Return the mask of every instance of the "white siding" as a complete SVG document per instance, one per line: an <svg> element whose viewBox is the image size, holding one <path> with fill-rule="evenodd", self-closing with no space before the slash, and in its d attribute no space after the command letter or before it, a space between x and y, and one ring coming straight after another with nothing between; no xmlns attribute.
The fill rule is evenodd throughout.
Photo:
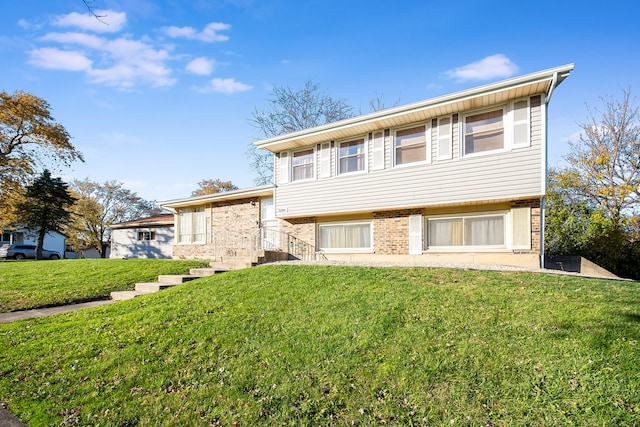
<svg viewBox="0 0 640 427"><path fill-rule="evenodd" d="M540 195L541 182L540 167L541 160L539 146L510 152L465 158L454 161L420 165L373 172L357 176L287 185L278 187L277 211L287 208L285 216L289 217L378 210L477 201L496 200Z"/></svg>
<svg viewBox="0 0 640 427"><path fill-rule="evenodd" d="M122 258L126 257L133 258L172 258L172 251L174 240L174 229L171 225L164 227L148 227L117 229L112 229L111 240L111 249L110 258ZM138 240L138 232L151 231L155 232L155 240Z"/></svg>
<svg viewBox="0 0 640 427"><path fill-rule="evenodd" d="M353 212L369 212L379 210L509 199L542 196L543 176L540 172L544 162L542 147L544 135L542 127L542 109L540 96L531 97L531 146L505 151L488 152L481 155L460 157L460 114L452 115L452 160L439 160L432 155L433 163L391 167L392 131L385 131L385 170L370 170L364 174L280 185L277 191L276 210L283 217L311 216ZM431 155L436 154L437 131L426 137L431 141ZM369 150L369 161L371 162L371 150Z"/></svg>

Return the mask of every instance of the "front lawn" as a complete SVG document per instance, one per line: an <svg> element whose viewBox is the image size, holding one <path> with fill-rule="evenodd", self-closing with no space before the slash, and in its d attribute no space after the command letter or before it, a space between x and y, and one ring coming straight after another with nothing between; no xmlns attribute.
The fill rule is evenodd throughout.
<svg viewBox="0 0 640 427"><path fill-rule="evenodd" d="M153 281L161 274L188 274L190 268L207 266L205 262L150 259L86 259L75 260L0 262L0 312L6 312L89 301L108 297L111 291L133 290L135 283Z"/></svg>
<svg viewBox="0 0 640 427"><path fill-rule="evenodd" d="M637 425L640 419L640 293L637 283L526 273L509 273L418 268L380 268L276 265L231 272L198 280L154 294L93 309L0 325L0 398L28 425L156 426L353 425L453 425L501 426L524 425Z"/></svg>

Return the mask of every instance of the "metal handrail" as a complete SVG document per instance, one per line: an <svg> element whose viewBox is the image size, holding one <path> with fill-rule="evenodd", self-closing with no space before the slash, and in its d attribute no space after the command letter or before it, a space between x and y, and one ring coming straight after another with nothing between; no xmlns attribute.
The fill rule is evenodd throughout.
<svg viewBox="0 0 640 427"><path fill-rule="evenodd" d="M286 232L281 231L277 229L266 227L260 227L253 233L235 233L237 232L212 233L210 241L213 248L214 256L220 258L232 256L249 256L253 257L257 251L264 251L285 252L295 259L302 260L315 260L324 255L316 253L315 246L296 237Z"/></svg>

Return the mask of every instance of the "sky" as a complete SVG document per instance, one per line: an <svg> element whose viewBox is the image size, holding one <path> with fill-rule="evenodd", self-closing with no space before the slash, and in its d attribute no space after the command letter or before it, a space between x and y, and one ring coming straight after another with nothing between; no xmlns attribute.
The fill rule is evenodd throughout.
<svg viewBox="0 0 640 427"><path fill-rule="evenodd" d="M265 109L274 85L298 88L311 78L327 96L345 99L357 115L371 112L369 101L381 97L386 106L402 105L574 62L575 70L552 94L548 124L549 165L560 165L590 112L602 105L601 97L620 98L624 89L640 93L640 1L624 0L613 3L589 0L487 1L437 2L433 1L289 0L93 0L88 3L100 18L93 17L82 0L22 0L4 1L0 7L0 90L10 93L24 90L48 101L55 119L67 129L76 148L83 153L85 159L57 172L66 181L86 178L99 183L115 180L150 202L189 197L203 179L229 180L241 188L253 187L256 174L250 169L246 154L250 144L263 136L250 122L253 111Z"/></svg>

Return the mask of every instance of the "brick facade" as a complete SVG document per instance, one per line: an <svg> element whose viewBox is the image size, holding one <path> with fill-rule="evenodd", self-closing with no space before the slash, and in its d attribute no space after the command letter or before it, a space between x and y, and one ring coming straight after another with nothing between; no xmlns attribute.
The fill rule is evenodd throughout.
<svg viewBox="0 0 640 427"><path fill-rule="evenodd" d="M422 213L422 209L409 209L407 210L376 212L373 213L373 227L374 253L382 255L405 255L409 254L409 216Z"/></svg>
<svg viewBox="0 0 640 427"><path fill-rule="evenodd" d="M205 206L206 235L205 244L175 244L173 250L173 257L186 259L197 258L213 260L225 256L247 255L255 245L255 241L258 237L258 230L260 226L260 208L259 197L247 199L233 200L208 204Z"/></svg>
<svg viewBox="0 0 640 427"><path fill-rule="evenodd" d="M280 231L303 241L314 247L316 246L316 219L313 217L305 217L303 218L281 219L279 223Z"/></svg>

